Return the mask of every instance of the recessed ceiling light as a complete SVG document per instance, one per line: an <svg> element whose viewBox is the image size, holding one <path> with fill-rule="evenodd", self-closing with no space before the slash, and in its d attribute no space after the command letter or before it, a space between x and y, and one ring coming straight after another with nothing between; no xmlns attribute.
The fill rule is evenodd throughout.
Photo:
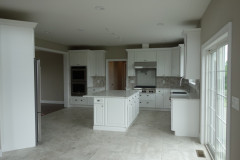
<svg viewBox="0 0 240 160"><path fill-rule="evenodd" d="M156 24L158 25L156 26L164 26L164 23L160 22Z"/></svg>
<svg viewBox="0 0 240 160"><path fill-rule="evenodd" d="M102 11L106 9L102 6L95 6L95 9L99 11Z"/></svg>

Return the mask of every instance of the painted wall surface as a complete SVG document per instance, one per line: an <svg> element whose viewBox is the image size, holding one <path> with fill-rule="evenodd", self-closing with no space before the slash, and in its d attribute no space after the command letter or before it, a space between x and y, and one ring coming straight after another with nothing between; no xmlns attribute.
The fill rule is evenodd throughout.
<svg viewBox="0 0 240 160"><path fill-rule="evenodd" d="M106 50L105 58L108 59L127 59L127 56L126 47L107 47Z"/></svg>
<svg viewBox="0 0 240 160"><path fill-rule="evenodd" d="M0 28L0 98L1 137L2 149L4 152L14 150L31 147L35 147L35 108L34 85L34 32L32 28L27 28L12 26L5 25L1 25Z"/></svg>
<svg viewBox="0 0 240 160"><path fill-rule="evenodd" d="M234 97L240 98L240 76L239 72L240 64L240 44L239 46L240 40L240 11L239 7L240 5L240 1L236 0L212 0L202 19L202 44L208 40L226 24L231 21L233 26L232 31L232 62L231 69L232 67L231 86L231 92ZM230 129L231 127L230 140L230 154L231 160L239 160L240 154L239 150L240 146L240 137L239 139L240 131L240 124L239 126L240 118L240 112L239 112L231 108L231 122Z"/></svg>
<svg viewBox="0 0 240 160"><path fill-rule="evenodd" d="M36 51L35 56L36 58L40 59L41 71L41 78L42 100L55 101L64 101L64 85L63 78L64 80L63 69L63 56L62 54L58 54L40 51Z"/></svg>
<svg viewBox="0 0 240 160"><path fill-rule="evenodd" d="M35 46L39 47L43 47L44 48L56 50L66 52L68 51L68 47L63 45L58 44L51 42L39 39L36 38L35 41Z"/></svg>

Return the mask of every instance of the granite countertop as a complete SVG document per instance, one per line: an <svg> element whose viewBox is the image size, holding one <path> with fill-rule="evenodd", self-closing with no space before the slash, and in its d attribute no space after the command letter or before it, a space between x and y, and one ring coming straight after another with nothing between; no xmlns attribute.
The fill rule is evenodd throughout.
<svg viewBox="0 0 240 160"><path fill-rule="evenodd" d="M195 99L200 99L200 98L199 94L195 93L189 93L186 95L171 95L171 99L188 99L186 100Z"/></svg>
<svg viewBox="0 0 240 160"><path fill-rule="evenodd" d="M127 98L133 95L134 94L139 92L140 91L130 90L105 90L107 91L103 91L91 94L86 95L83 97L100 97L105 98L114 97Z"/></svg>

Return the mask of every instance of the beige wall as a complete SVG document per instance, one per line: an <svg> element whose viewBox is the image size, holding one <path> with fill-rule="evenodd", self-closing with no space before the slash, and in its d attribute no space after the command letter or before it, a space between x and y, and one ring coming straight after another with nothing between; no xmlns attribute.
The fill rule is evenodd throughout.
<svg viewBox="0 0 240 160"><path fill-rule="evenodd" d="M35 46L39 47L43 47L44 48L56 50L66 52L68 51L68 47L64 45L59 44L47 41L39 39L36 38L35 41Z"/></svg>
<svg viewBox="0 0 240 160"><path fill-rule="evenodd" d="M126 47L107 47L106 50L105 58L108 59L127 59L127 56Z"/></svg>
<svg viewBox="0 0 240 160"><path fill-rule="evenodd" d="M39 59L40 59L41 67L41 82L42 96L42 100L57 101L63 101L64 99L64 92L63 73L63 56L62 54L48 53L49 52L36 51L35 57Z"/></svg>
<svg viewBox="0 0 240 160"><path fill-rule="evenodd" d="M240 0L212 0L202 19L202 44L205 42L224 26L228 22L232 22L233 26L232 41L232 66L231 86L232 84L231 90L232 96L240 98L240 71L239 73L240 65L240 8L239 10L240 4ZM231 108L231 121L230 148L230 152L231 160L240 160L240 150L239 152L240 144L240 112L239 112Z"/></svg>

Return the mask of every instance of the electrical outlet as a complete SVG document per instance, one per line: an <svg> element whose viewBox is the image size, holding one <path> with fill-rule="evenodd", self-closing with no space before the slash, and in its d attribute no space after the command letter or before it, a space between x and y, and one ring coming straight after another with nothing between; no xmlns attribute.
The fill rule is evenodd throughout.
<svg viewBox="0 0 240 160"><path fill-rule="evenodd" d="M232 96L232 108L233 108L238 111L239 111L239 98Z"/></svg>

